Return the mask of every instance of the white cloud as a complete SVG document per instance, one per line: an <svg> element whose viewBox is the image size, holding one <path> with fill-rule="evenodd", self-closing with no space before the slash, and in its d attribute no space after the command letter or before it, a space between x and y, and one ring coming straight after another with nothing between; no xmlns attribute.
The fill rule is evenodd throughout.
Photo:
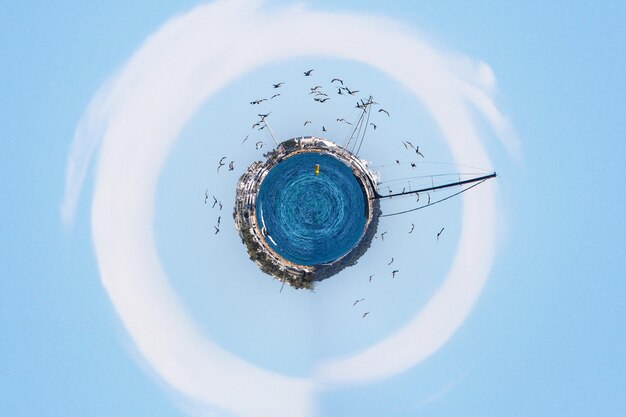
<svg viewBox="0 0 626 417"><path fill-rule="evenodd" d="M92 209L93 238L102 280L121 319L140 353L167 384L200 404L244 416L299 417L313 415L316 385L363 383L401 372L425 359L443 345L465 320L486 282L494 255L494 186L481 186L477 191L463 195L463 227L457 253L446 280L434 296L406 327L375 345L348 358L334 358L320 364L312 379L293 378L277 375L246 362L204 338L179 301L160 265L153 238L154 194L162 165L178 135L200 105L231 81L267 63L305 55L318 55L359 61L378 68L413 92L431 113L458 163L487 167L491 166L467 106L468 98L499 132L499 114L484 86L491 84L484 70L475 85L459 77L457 69L443 53L414 38L394 23L379 18L314 12L299 7L264 12L257 1L220 1L197 8L168 22L144 43L109 85L105 85L88 108L78 129L68 163L66 194L62 211L66 221L72 216L89 161L97 145L97 139L102 136ZM302 30L308 27L321 27L325 30Z"/></svg>

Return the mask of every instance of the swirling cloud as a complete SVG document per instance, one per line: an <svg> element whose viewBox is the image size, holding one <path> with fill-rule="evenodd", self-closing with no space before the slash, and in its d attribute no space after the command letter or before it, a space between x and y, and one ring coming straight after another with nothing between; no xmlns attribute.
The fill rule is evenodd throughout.
<svg viewBox="0 0 626 417"><path fill-rule="evenodd" d="M65 220L71 220L91 156L100 145L92 208L93 239L102 281L123 324L142 355L169 386L209 409L245 416L296 417L314 415L314 394L320 387L367 382L398 373L418 363L441 347L465 320L486 282L494 255L494 186L486 186L463 197L463 228L455 260L442 287L407 326L373 346L346 358L332 358L320 364L312 378L292 378L271 373L232 355L203 336L170 287L155 249L153 223L155 190L162 165L179 133L201 104L230 82L268 63L303 56L323 56L358 61L374 67L403 84L427 107L457 161L487 168L491 166L472 119L470 104L476 107L500 134L511 130L490 97L494 76L484 63L461 64L446 53L437 50L395 23L379 18L315 12L298 7L266 12L258 1L218 1L194 9L166 23L141 46L115 77L100 90L87 110L79 127L69 156L66 194L61 210ZM324 27L318 31L301 29L308 27Z"/></svg>

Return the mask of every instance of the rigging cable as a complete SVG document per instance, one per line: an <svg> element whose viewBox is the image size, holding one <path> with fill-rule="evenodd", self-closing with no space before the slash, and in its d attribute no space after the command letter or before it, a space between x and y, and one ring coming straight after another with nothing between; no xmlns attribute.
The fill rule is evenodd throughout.
<svg viewBox="0 0 626 417"><path fill-rule="evenodd" d="M440 200L438 200L430 204L425 205L411 209L399 212L388 214L381 215L378 217L389 217L401 214L403 214L419 210L428 207L432 206L436 204L447 200L453 197L463 193L481 184L486 181L486 179L472 185L471 186L451 195Z"/></svg>

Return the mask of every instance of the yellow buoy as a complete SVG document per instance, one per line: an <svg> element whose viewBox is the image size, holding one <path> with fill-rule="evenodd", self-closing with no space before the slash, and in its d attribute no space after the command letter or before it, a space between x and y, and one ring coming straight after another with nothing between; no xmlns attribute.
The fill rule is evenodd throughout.
<svg viewBox="0 0 626 417"><path fill-rule="evenodd" d="M316 164L314 173L315 173L316 176L319 175L319 164Z"/></svg>

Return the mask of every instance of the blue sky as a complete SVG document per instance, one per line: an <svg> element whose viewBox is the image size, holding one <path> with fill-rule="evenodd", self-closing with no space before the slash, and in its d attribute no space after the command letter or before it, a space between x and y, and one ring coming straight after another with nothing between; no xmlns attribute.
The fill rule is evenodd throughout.
<svg viewBox="0 0 626 417"><path fill-rule="evenodd" d="M621 264L626 228L620 212L624 203L622 163L626 147L625 5L620 2L585 4L528 2L518 5L394 2L393 7L375 1L306 2L308 10L386 17L409 27L412 35L429 41L436 48L486 62L497 78L495 103L511 121L521 145L521 157L510 156L486 122L476 119L492 164L498 172L497 250L487 283L467 319L450 340L424 361L395 376L368 384L347 386L316 394L316 416L360 415L520 415L622 416L626 411L625 307L626 285ZM59 211L64 192L67 157L77 124L98 87L121 68L149 36L173 16L190 10L197 2L117 2L93 6L68 2L5 4L0 19L0 113L0 190L3 196L0 217L0 415L187 415L194 408L164 380L138 352L103 286L92 240L91 219L94 167L90 168L71 229L63 224ZM181 133L164 166L156 191L155 232L157 249L170 282L204 336L245 360L292 377L308 376L318 360L361 350L405 325L444 281L458 245L462 210L459 200L383 224L390 232L387 246L375 245L356 267L318 287L317 293L283 291L248 261L233 229L219 240L210 235L215 214L202 205L204 189L209 186L227 200L237 177L213 177L214 164L223 151L233 155L241 169L261 154L239 145L254 114L247 102L251 92L263 94L261 86L280 79L298 86L301 70L315 67L322 80L339 71L345 79L371 91L395 116L364 151L364 158L385 163L402 154L401 137L418 137L431 162L453 160L425 109L396 82L366 65L326 57L306 56L264 66L238 78L201 107ZM295 95L274 116L273 125L282 136L299 135L302 116L329 117L316 107L290 111L291 102L307 106ZM391 255L406 273L403 281L393 282L384 274ZM373 311L365 323L350 305L362 294ZM419 234L410 242L404 234L413 221ZM269 10L280 10L292 2L269 2ZM433 236L445 225L445 239L437 244ZM375 270L375 286L361 282ZM393 178L403 173L391 171L382 174Z"/></svg>

